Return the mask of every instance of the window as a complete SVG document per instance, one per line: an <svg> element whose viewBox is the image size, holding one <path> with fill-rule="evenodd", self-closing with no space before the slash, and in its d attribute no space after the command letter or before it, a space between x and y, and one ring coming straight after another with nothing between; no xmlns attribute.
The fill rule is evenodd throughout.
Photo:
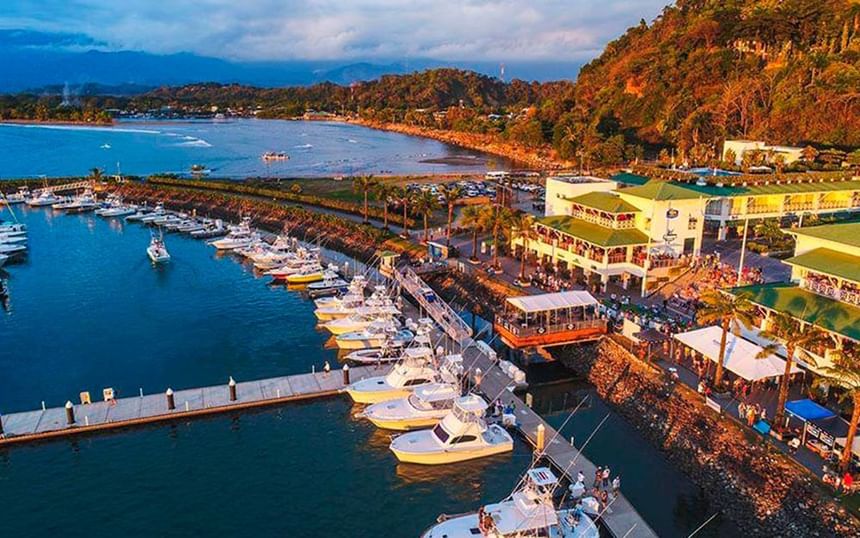
<svg viewBox="0 0 860 538"><path fill-rule="evenodd" d="M688 222L688 230L697 230L698 220L696 217L690 216Z"/></svg>
<svg viewBox="0 0 860 538"><path fill-rule="evenodd" d="M476 441L477 437L473 435L461 435L463 436L456 437L452 439L451 444L454 444L470 442Z"/></svg>
<svg viewBox="0 0 860 538"><path fill-rule="evenodd" d="M432 431L435 436L443 443L447 442L449 435L440 424L437 424Z"/></svg>
<svg viewBox="0 0 860 538"><path fill-rule="evenodd" d="M412 379L405 382L404 386L408 387L413 386L420 385L428 383L428 380L421 378L415 378L417 379Z"/></svg>

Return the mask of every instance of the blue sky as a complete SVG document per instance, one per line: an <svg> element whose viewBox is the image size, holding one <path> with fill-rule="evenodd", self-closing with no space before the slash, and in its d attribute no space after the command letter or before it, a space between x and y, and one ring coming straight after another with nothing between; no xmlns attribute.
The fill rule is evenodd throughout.
<svg viewBox="0 0 860 538"><path fill-rule="evenodd" d="M590 59L601 52L603 45L643 18L650 22L670 0L252 0L4 0L0 16L0 29L21 29L64 34L83 34L93 40L69 39L60 44L39 44L72 48L100 48L106 50L137 50L160 54L187 52L234 60L374 60L416 58L505 61L580 61Z"/></svg>

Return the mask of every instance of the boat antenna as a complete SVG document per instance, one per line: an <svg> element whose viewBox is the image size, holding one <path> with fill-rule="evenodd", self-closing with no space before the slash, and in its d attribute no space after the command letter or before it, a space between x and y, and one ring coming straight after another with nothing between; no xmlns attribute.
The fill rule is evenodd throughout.
<svg viewBox="0 0 860 538"><path fill-rule="evenodd" d="M6 208L7 207L15 222L15 223L19 223L19 221L17 217L13 208L12 204L10 204L7 197L5 193L1 192L0 191L0 195L5 203Z"/></svg>
<svg viewBox="0 0 860 538"><path fill-rule="evenodd" d="M690 534L689 533L688 538L692 538L695 535L717 517L719 513L715 513L709 518Z"/></svg>

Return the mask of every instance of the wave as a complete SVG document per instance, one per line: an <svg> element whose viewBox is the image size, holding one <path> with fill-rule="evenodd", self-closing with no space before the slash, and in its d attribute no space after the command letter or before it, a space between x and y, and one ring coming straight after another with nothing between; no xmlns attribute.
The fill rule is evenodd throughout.
<svg viewBox="0 0 860 538"><path fill-rule="evenodd" d="M162 132L157 130L142 129L99 126L60 125L50 124L29 124L7 123L0 123L0 126L6 127L35 128L57 130L83 131L104 132L139 133L140 134L162 134Z"/></svg>
<svg viewBox="0 0 860 538"><path fill-rule="evenodd" d="M176 146L187 147L212 147L212 145L206 141L202 139L191 137L185 137L186 141L175 144Z"/></svg>
<svg viewBox="0 0 860 538"><path fill-rule="evenodd" d="M309 149L313 147L313 145L308 143L309 144L305 144L299 145L294 146L295 149Z"/></svg>

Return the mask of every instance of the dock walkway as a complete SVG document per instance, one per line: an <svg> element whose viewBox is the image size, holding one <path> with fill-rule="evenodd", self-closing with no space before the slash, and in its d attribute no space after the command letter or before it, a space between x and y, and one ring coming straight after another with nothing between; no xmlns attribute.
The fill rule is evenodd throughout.
<svg viewBox="0 0 860 538"><path fill-rule="evenodd" d="M337 369L328 373L316 372L235 383L235 400L231 400L231 390L227 383L216 386L178 390L173 393L174 409L170 409L166 392L70 406L74 421L70 424L68 418L69 409L65 407L44 408L39 410L8 414L1 417L2 429L0 445L18 443L152 423L164 422L197 416L333 396L341 393L345 387L343 370ZM391 366L362 366L348 369L351 381L387 373Z"/></svg>

